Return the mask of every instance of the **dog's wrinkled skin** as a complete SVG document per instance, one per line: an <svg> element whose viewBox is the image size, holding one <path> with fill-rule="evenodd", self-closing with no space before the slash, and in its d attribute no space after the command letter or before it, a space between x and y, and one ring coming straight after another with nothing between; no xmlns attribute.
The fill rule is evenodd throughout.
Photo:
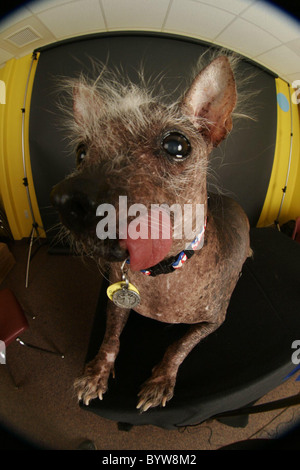
<svg viewBox="0 0 300 470"><path fill-rule="evenodd" d="M51 196L53 203L60 212L62 222L66 225L79 245L97 260L101 258L110 264L110 283L120 281L122 261L128 257L127 249L116 240L99 240L96 236L96 207L103 202L112 204L118 209L118 195L127 195L129 204L136 202L147 205L155 203L204 204L207 221L204 246L178 270L154 277L146 276L138 271L128 270L129 281L139 289L141 300L135 311L143 315L163 322L191 324L189 330L180 340L168 347L160 363L153 368L152 375L142 386L137 407L142 411L159 405L164 406L173 396L178 368L189 353L200 341L219 327L225 318L228 305L245 260L250 253L248 219L236 201L226 197L210 195L209 204L206 186L207 158L213 148L223 140L232 128L232 113L236 103L236 86L228 57L220 56L214 60L197 75L189 89L179 103L166 107L142 90L132 85L127 88L114 86L111 91L99 85L91 86L83 81L73 85L74 101L74 114L73 131L79 144L78 169L54 188ZM120 348L120 336L130 311L119 307L108 300L106 333L98 354L86 367L83 376L74 383L79 397L87 406L92 399L102 398L107 389L109 376L114 373L114 363ZM162 136L169 131L181 132L191 143L191 153L181 161L170 158L161 147ZM167 258L184 250L187 240L174 240ZM73 195L80 193L80 210L84 213L85 205L89 206L90 214L74 214Z"/></svg>

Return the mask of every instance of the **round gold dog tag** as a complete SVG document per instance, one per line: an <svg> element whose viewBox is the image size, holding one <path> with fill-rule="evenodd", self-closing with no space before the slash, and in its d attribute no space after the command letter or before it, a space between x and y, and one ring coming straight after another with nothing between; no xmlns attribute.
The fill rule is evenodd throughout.
<svg viewBox="0 0 300 470"><path fill-rule="evenodd" d="M115 283L108 287L107 292L109 299L113 301L118 307L125 308L133 308L137 306L140 302L140 296L139 292L136 287L128 282L124 281L119 282Z"/></svg>

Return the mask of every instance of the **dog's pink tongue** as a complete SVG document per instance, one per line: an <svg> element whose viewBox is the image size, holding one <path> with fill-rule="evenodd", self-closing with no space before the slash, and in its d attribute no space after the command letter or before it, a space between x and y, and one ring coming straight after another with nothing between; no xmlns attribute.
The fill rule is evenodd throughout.
<svg viewBox="0 0 300 470"><path fill-rule="evenodd" d="M130 235L132 230L128 229L127 238L126 240L120 240L120 245L128 250L130 259L130 269L134 271L150 268L163 260L170 250L172 243L172 235L171 224L169 215L165 214L163 218L163 225L161 220L152 219L156 229L156 233L151 235L151 216L147 214L138 218L140 225L144 227L144 229L148 227L148 238L132 238Z"/></svg>

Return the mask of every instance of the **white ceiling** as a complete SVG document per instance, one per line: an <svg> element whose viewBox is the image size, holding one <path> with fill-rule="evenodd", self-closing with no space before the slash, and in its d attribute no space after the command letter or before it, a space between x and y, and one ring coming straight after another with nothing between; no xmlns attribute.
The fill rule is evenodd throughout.
<svg viewBox="0 0 300 470"><path fill-rule="evenodd" d="M266 1L260 0L33 0L0 21L0 67L12 57L20 57L31 52L37 47L68 38L93 33L126 30L152 31L179 34L218 44L238 52L270 69L289 82L300 79L300 22L296 19ZM15 45L8 38L15 33L27 29L19 39L27 38L27 45ZM31 36L32 42L28 42Z"/></svg>

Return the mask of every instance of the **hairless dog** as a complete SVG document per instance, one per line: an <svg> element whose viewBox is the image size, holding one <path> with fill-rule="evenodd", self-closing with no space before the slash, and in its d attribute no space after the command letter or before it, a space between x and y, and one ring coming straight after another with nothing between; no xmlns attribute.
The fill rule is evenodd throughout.
<svg viewBox="0 0 300 470"><path fill-rule="evenodd" d="M218 146L232 129L232 116L237 100L236 84L230 60L226 55L219 55L197 73L188 90L174 104L166 105L144 84L123 83L112 76L101 75L91 83L83 76L68 82L74 106L70 111L69 128L76 150L77 165L74 172L53 188L50 199L59 212L61 220L77 249L109 267L109 281L106 332L98 354L85 368L82 376L74 382L78 396L87 406L92 399L102 399L107 390L110 373L114 376L114 364L120 348L120 336L132 308L141 315L169 324L184 323L190 325L183 337L167 348L160 362L154 366L151 377L141 386L137 407L142 413L152 407L163 406L173 397L178 369L191 350L204 338L213 332L223 323L231 296L241 272L243 264L251 252L249 240L249 224L243 209L231 198L207 193L208 157L214 147ZM166 210L169 217L157 219L152 207L170 207L189 208L194 223L198 207L203 209L195 238L185 234L175 238L176 225L174 214ZM158 230L158 236L136 237L130 227L135 222L147 229L152 225ZM120 195L131 208L136 204L146 208L146 212L138 220L121 208ZM104 236L100 229L114 220L119 220L119 227ZM110 207L114 208L110 218L106 215Z"/></svg>

